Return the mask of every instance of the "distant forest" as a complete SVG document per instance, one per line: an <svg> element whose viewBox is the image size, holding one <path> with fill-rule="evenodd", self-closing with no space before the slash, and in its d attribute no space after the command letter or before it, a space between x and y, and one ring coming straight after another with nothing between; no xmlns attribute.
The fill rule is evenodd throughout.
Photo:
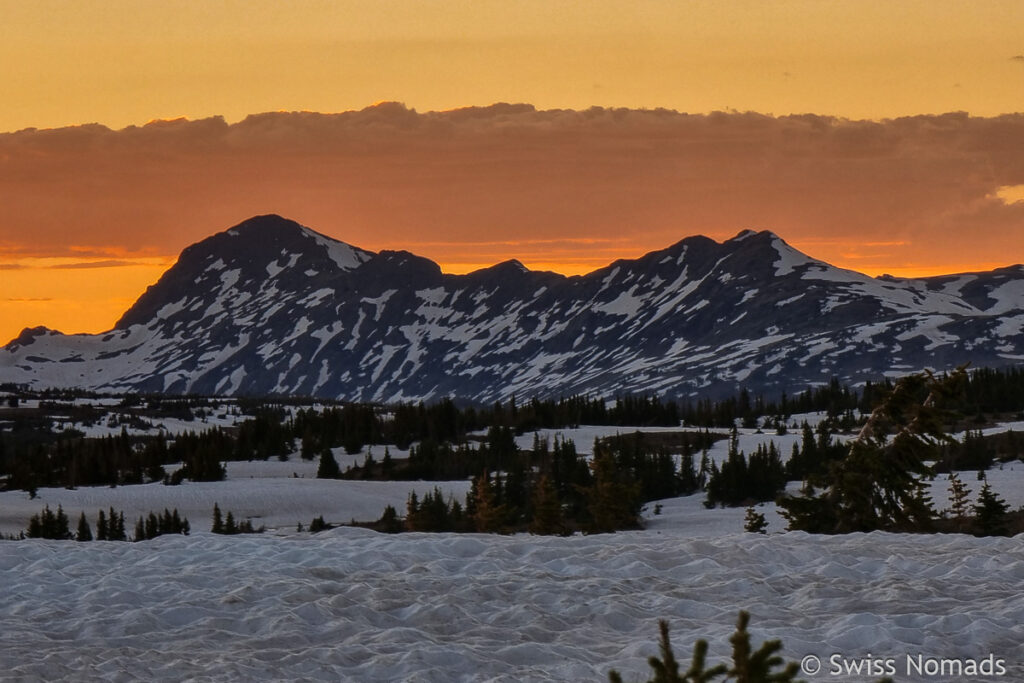
<svg viewBox="0 0 1024 683"><path fill-rule="evenodd" d="M67 391L30 392L18 387L0 387L10 394L0 412L0 489L34 492L40 487L113 486L154 482L217 481L225 477L225 461L301 458L320 461L320 478L435 480L474 479L473 491L465 504L433 499L411 500L406 513L407 526L424 530L524 530L538 525L537 512L546 506L545 496L554 496L562 513L543 522L549 533L636 527L643 502L706 490L708 507L773 500L788 481L823 475L845 453L829 434L855 428L879 401L893 391L893 382L869 383L858 390L833 382L769 400L742 390L729 399L678 402L649 396L622 395L614 400L584 396L519 402L516 397L487 406L460 406L448 398L432 403L385 405L315 401L292 398L241 398L228 402L216 398L129 394L110 407L74 401L84 394ZM1024 406L1024 369L975 370L965 376L962 389L949 402L950 428L969 430L995 417L1020 417ZM679 427L672 436L626 435L596 442L592 465L578 455L573 442L536 440L531 449L518 449L514 436L541 428L558 429L582 425ZM1013 432L993 440L971 431L962 444L946 444L939 454L938 471L987 468L994 460L1019 457L1019 445ZM727 462L715 466L700 455L715 442L737 426L778 430L799 429L802 437L791 453L781 455L772 447L748 455L738 451L733 438ZM394 459L388 449L342 472L330 451L339 447L354 455L368 445L386 445L409 451L408 458ZM173 436L130 433L128 427L150 427L169 417L196 423L196 430ZM61 420L93 425L100 420L122 426L119 435L88 439L81 431L57 428ZM205 419L225 407L249 417L233 428L203 427ZM793 414L824 412L828 418L814 430L791 422ZM615 505L614 519L603 519L598 499ZM27 398L39 399L38 409L20 405Z"/></svg>
<svg viewBox="0 0 1024 683"><path fill-rule="evenodd" d="M233 405L249 418L235 428L203 427L203 419L218 403L217 398L127 395L115 406L74 405L73 399L89 395L71 391L49 391L33 394L8 385L0 388L13 394L0 409L0 483L4 489L32 490L37 487L115 485L161 481L175 485L183 480L212 481L223 479L223 461L291 457L298 444L299 455L311 460L328 448L344 447L348 453L358 453L365 445L392 444L403 450L418 441L420 462L444 461L448 471L413 467L403 478L462 478L479 473L479 462L453 466L455 445L469 443L469 434L499 427L516 435L541 428L557 429L588 425L635 426L683 426L689 429L730 428L737 424L752 428L767 421L784 427L793 413L825 412L836 426L852 427L857 413L866 413L892 389L892 382L868 383L858 391L832 380L829 384L772 400L742 390L728 399L679 402L648 396L622 396L613 400L585 396L518 402L516 397L488 406L459 406L448 398L432 403L386 405L339 403L314 411L311 399L239 398ZM1016 415L1024 411L1024 369L980 370L970 372L963 390L951 407L968 428L993 416ZM151 425L166 417L196 422L196 430L171 438L161 435L136 435L123 428L119 436L87 439L82 432L55 429L55 417L88 424L115 412L123 427ZM28 395L41 399L38 411L15 407ZM500 463L483 462L489 469ZM181 464L169 473L167 466Z"/></svg>

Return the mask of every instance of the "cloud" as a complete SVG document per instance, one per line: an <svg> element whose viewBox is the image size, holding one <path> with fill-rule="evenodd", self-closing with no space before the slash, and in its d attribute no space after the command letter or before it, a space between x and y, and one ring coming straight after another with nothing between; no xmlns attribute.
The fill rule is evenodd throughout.
<svg viewBox="0 0 1024 683"><path fill-rule="evenodd" d="M817 243L813 256L839 259L852 242L892 242L895 258L913 252L916 261L1020 259L1024 251L1024 205L1002 202L997 188L1024 184L1024 114L982 118L959 113L868 122L813 115L775 117L749 112L723 112L695 115L660 109L541 110L515 103L422 114L393 102L334 115L305 112L257 114L230 125L221 118L163 121L116 131L96 125L0 134L0 203L5 209L0 241L40 253L69 253L69 244L114 266L138 253L169 254L255 214L278 213L365 249L407 248L439 261L477 262L546 254L581 260L643 253L697 233L726 238L745 228L771 229L796 245ZM118 245L122 253L104 252L103 245Z"/></svg>
<svg viewBox="0 0 1024 683"><path fill-rule="evenodd" d="M170 265L164 258L115 259L95 260L85 261L69 260L65 255L59 254L42 254L27 258L17 263L0 263L0 270L57 270L114 268L161 265Z"/></svg>
<svg viewBox="0 0 1024 683"><path fill-rule="evenodd" d="M54 301L54 298L44 297L24 297L20 298L16 297L2 299L6 302L17 303L26 303L47 302Z"/></svg>
<svg viewBox="0 0 1024 683"><path fill-rule="evenodd" d="M135 266L140 265L137 261L117 260L105 260L101 261L86 261L67 263L56 264L47 267L53 269L77 269L110 268Z"/></svg>
<svg viewBox="0 0 1024 683"><path fill-rule="evenodd" d="M1016 55L1010 58L1013 62L1014 61L1024 62L1024 55Z"/></svg>

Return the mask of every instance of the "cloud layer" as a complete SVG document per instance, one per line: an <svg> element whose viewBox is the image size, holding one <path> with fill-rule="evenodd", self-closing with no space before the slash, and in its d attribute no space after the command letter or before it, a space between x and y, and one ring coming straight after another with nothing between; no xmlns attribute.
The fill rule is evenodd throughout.
<svg viewBox="0 0 1024 683"><path fill-rule="evenodd" d="M815 256L867 271L951 270L1024 261L1024 204L1004 201L999 188L1024 184L1024 114L981 119L957 113L870 122L815 116L774 117L751 113L684 114L671 111L608 109L538 111L528 105L500 105L421 114L391 102L361 110L339 114L267 113L230 125L220 118L166 121L114 131L98 125L0 134L0 243L8 253L69 257L89 248L99 252L169 254L255 214L276 212L363 248L407 248L448 264L487 264L511 257L530 263L581 270L664 246L696 232L724 238L746 228L770 229Z"/></svg>

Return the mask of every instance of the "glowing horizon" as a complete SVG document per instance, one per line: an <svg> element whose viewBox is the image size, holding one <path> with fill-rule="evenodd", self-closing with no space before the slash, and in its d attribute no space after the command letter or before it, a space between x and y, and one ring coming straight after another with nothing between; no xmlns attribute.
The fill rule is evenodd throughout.
<svg viewBox="0 0 1024 683"><path fill-rule="evenodd" d="M139 3L132 0L34 1L0 0L0 17L7 31L0 49L2 92L0 145L0 339L39 324L74 332L106 329L185 246L253 215L277 212L336 238L373 250L404 247L459 273L515 257L529 267L576 275L701 234L721 241L744 229L770 229L810 256L870 275L919 276L977 270L1024 261L1024 132L1022 3L1008 0L971 5L953 1L673 0L440 0L430 3L329 0ZM71 258L58 269L30 259Z"/></svg>
<svg viewBox="0 0 1024 683"><path fill-rule="evenodd" d="M39 296L0 298L0 346L16 338L24 329L42 326L69 334L96 334L109 331L144 291L176 263L177 255L122 256L118 259L55 257L29 257L0 263L0 271L4 271L6 283L13 290L29 288ZM426 250L415 250L416 255L433 259L445 274L462 275L514 258L532 271L548 271L567 276L585 275L606 267L617 259L635 260L652 250L626 250L616 255L564 261L542 260L516 257L512 252L488 261L447 261L431 258L429 245ZM908 279L984 271L1017 264L1005 263L965 264L963 268L949 270L918 265L886 266L875 269L859 267L855 259L829 261L816 254L799 244L790 242L791 246L814 258L828 262L834 266L876 277L884 275ZM392 244L377 248L357 245L375 252L385 249L400 249L399 245ZM105 296L112 284L118 288L118 296ZM51 276L54 270L61 271L61 278L56 280ZM22 324L16 322L15 314L29 322ZM668 248L669 243L654 250ZM720 242L732 236L715 239Z"/></svg>

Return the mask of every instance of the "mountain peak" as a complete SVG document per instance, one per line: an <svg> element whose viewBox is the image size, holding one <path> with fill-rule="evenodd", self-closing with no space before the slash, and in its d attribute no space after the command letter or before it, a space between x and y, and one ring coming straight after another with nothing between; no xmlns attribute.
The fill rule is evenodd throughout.
<svg viewBox="0 0 1024 683"><path fill-rule="evenodd" d="M250 236L284 232L300 232L305 229L297 222L283 217L277 214L266 214L251 217L234 226L225 232L230 236Z"/></svg>
<svg viewBox="0 0 1024 683"><path fill-rule="evenodd" d="M27 327L22 330L19 335L6 344L3 348L13 351L22 346L27 346L33 343L36 338L48 335L60 335L60 331L52 330L44 326L37 326L31 328Z"/></svg>
<svg viewBox="0 0 1024 683"><path fill-rule="evenodd" d="M848 383L874 379L893 369L952 368L966 361L993 367L1017 363L1024 353L1024 272L1020 268L919 280L877 280L812 259L769 231L745 231L721 243L699 235L635 259L622 259L590 274L573 278L527 270L514 259L465 275L445 275L434 262L407 252L367 253L276 215L257 216L189 247L170 270L134 304L111 333L67 337L48 330L28 330L0 353L0 381L119 390L223 394L295 394L375 401L429 400L443 395L487 403L510 395L611 394L626 391L682 395L733 393L741 383L753 392L787 392L837 376Z"/></svg>
<svg viewBox="0 0 1024 683"><path fill-rule="evenodd" d="M512 258L478 270L473 272L484 274L483 273L498 275L506 275L526 273L531 272L528 268L517 259Z"/></svg>
<svg viewBox="0 0 1024 683"><path fill-rule="evenodd" d="M226 291L246 287L254 294L267 288L272 281L282 285L286 278L293 288L302 287L310 278L319 276L325 283L357 268L373 257L373 253L357 248L314 231L294 221L274 214L251 217L225 231L195 243L183 250L174 266L143 294L115 325L119 330L134 324L152 321L160 310L182 300L184 294L205 288L209 291Z"/></svg>
<svg viewBox="0 0 1024 683"><path fill-rule="evenodd" d="M241 255L250 260L265 261L269 259L276 263L283 254L319 252L319 256L325 255L342 270L352 270L370 258L373 254L315 231L296 222L276 214L267 214L252 217L232 227L222 234L229 238L242 238L242 246L236 241L219 239L222 235L215 235L188 248L183 255L192 249L205 246L225 258L229 256L236 260ZM228 253L219 254L222 250Z"/></svg>
<svg viewBox="0 0 1024 683"><path fill-rule="evenodd" d="M725 241L728 242L741 242L753 238L759 238L766 241L782 240L777 234L770 230L761 230L745 229L740 231L733 237Z"/></svg>

